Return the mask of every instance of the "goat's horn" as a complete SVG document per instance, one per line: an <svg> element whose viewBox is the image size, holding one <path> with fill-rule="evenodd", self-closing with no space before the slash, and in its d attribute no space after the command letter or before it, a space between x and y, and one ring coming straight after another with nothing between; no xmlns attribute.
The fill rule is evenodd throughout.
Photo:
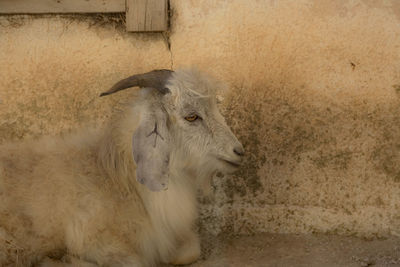
<svg viewBox="0 0 400 267"><path fill-rule="evenodd" d="M147 73L134 75L122 80L118 82L109 90L100 94L100 97L112 94L121 90L136 86L141 87L150 87L154 88L158 90L165 95L169 90L165 88L165 84L168 79L171 75L173 71L165 69L161 70L154 70Z"/></svg>

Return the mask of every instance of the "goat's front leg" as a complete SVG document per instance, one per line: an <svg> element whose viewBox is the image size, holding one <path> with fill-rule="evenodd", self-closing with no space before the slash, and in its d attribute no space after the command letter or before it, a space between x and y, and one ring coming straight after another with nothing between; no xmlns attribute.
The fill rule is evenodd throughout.
<svg viewBox="0 0 400 267"><path fill-rule="evenodd" d="M198 236L196 232L191 232L189 236L184 240L182 244L178 249L176 254L173 258L170 263L174 265L180 265L189 264L194 262L199 258L201 253L200 246L200 241Z"/></svg>

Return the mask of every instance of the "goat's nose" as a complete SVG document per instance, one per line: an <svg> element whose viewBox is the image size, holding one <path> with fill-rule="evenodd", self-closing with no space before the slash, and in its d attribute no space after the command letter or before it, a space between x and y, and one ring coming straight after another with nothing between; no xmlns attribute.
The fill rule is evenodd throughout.
<svg viewBox="0 0 400 267"><path fill-rule="evenodd" d="M239 147L235 147L233 150L234 153L239 156L243 156L244 154L244 150L242 146L237 146Z"/></svg>

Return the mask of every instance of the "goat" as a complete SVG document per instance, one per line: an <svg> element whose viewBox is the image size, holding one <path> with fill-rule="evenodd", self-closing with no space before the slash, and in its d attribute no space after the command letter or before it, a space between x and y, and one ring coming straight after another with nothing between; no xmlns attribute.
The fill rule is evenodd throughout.
<svg viewBox="0 0 400 267"><path fill-rule="evenodd" d="M31 142L3 144L0 148L0 262L2 267L8 264L54 266L58 264L64 266L153 266L160 263L187 264L196 261L200 255L200 241L193 227L198 213L196 195L201 183L209 184L212 175L216 172L233 172L239 167L244 151L241 144L228 127L218 109L215 96L217 84L214 80L196 70L157 70L143 74L134 75L119 82L101 96L108 95L124 89L137 86L142 88L134 101L121 112L114 116L106 129L87 131L66 137L47 137Z"/></svg>

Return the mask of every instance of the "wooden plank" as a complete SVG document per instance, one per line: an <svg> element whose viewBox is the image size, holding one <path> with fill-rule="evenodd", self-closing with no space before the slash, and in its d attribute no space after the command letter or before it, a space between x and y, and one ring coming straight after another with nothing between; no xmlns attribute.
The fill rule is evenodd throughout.
<svg viewBox="0 0 400 267"><path fill-rule="evenodd" d="M127 31L136 32L155 32L166 31L168 26L168 16L167 12L168 6L167 0L126 0L126 23Z"/></svg>
<svg viewBox="0 0 400 267"><path fill-rule="evenodd" d="M49 13L110 13L125 12L125 0L0 0L0 14L26 14Z"/></svg>

